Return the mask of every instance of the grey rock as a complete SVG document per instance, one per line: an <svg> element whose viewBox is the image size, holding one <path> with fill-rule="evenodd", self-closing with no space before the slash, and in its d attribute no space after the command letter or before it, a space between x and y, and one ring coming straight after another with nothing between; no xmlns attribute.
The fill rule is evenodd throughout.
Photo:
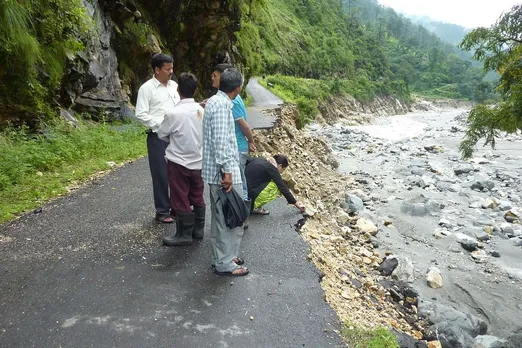
<svg viewBox="0 0 522 348"><path fill-rule="evenodd" d="M486 180L482 181L478 181L472 184L471 187L472 190L482 191L485 190L491 190L495 187L495 183L493 181L489 180Z"/></svg>
<svg viewBox="0 0 522 348"><path fill-rule="evenodd" d="M397 257L398 263L397 267L395 269L392 274L392 279L394 279L406 283L412 283L415 279L414 272L414 268L412 260L406 256Z"/></svg>
<svg viewBox="0 0 522 348"><path fill-rule="evenodd" d="M464 240L460 240L459 242L464 249L471 252L476 250L478 246L478 242L468 239L462 239Z"/></svg>
<svg viewBox="0 0 522 348"><path fill-rule="evenodd" d="M428 319L431 325L428 330L438 333L438 337L441 342L443 347L472 347L474 341L474 337L487 333L487 324L482 320L474 316L459 311L453 308L438 303L427 301L421 301L418 308L420 314Z"/></svg>
<svg viewBox="0 0 522 348"><path fill-rule="evenodd" d="M514 333L507 337L506 341L503 347L501 348L518 348L522 347L522 328L520 328L516 330L515 329Z"/></svg>
<svg viewBox="0 0 522 348"><path fill-rule="evenodd" d="M473 348L503 348L506 341L494 336L486 335L480 335L476 337L475 337L474 341Z"/></svg>
<svg viewBox="0 0 522 348"><path fill-rule="evenodd" d="M513 205L508 201L500 201L499 209L502 211L507 211L513 208Z"/></svg>
<svg viewBox="0 0 522 348"><path fill-rule="evenodd" d="M392 255L391 255L387 257L383 261L379 266L378 269L381 274L385 276L390 276L398 265L400 263L399 262L396 256Z"/></svg>
<svg viewBox="0 0 522 348"><path fill-rule="evenodd" d="M348 213L355 213L364 210L364 204L362 200L362 199L355 195L351 194L347 194L346 197L346 202L348 205Z"/></svg>
<svg viewBox="0 0 522 348"><path fill-rule="evenodd" d="M393 334L395 335L399 347L404 348L428 348L427 344L422 341L418 341L409 335L404 333L401 333L395 330L393 330Z"/></svg>
<svg viewBox="0 0 522 348"><path fill-rule="evenodd" d="M461 166L456 168L455 167L454 172L457 176L458 175L470 173L472 170L473 172L473 167L471 166Z"/></svg>
<svg viewBox="0 0 522 348"><path fill-rule="evenodd" d="M490 253L491 256L498 258L501 256L499 252L495 250L492 250Z"/></svg>
<svg viewBox="0 0 522 348"><path fill-rule="evenodd" d="M484 232L477 232L475 235L476 239L480 241L487 241L491 239L491 237L488 233Z"/></svg>

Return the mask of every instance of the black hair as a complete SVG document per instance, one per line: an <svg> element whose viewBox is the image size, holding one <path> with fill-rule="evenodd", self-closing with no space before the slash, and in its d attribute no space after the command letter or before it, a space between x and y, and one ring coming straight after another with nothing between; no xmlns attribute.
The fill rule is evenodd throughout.
<svg viewBox="0 0 522 348"><path fill-rule="evenodd" d="M223 73L226 69L233 68L233 65L226 63L220 63L222 64L218 64L215 66L213 71L216 71L220 73Z"/></svg>
<svg viewBox="0 0 522 348"><path fill-rule="evenodd" d="M234 91L234 90L242 85L243 78L240 72L236 69L232 68L228 68L221 74L220 81L220 85L219 90L225 93L230 93Z"/></svg>
<svg viewBox="0 0 522 348"><path fill-rule="evenodd" d="M191 73L181 73L178 80L178 85L180 96L184 97L185 98L193 98L194 95L197 88L198 82L196 76Z"/></svg>
<svg viewBox="0 0 522 348"><path fill-rule="evenodd" d="M273 157L277 164L281 165L284 168L288 167L289 164L288 159L287 157L283 155L277 154L278 155L274 155Z"/></svg>
<svg viewBox="0 0 522 348"><path fill-rule="evenodd" d="M169 63L173 63L173 58L170 56L166 54L160 53L154 54L151 60L151 66L154 71L156 67L160 69L162 68L164 64Z"/></svg>

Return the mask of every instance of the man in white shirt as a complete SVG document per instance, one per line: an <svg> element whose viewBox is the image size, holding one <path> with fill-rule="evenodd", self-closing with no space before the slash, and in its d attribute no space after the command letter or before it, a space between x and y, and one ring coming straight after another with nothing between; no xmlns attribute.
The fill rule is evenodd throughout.
<svg viewBox="0 0 522 348"><path fill-rule="evenodd" d="M171 216L171 205L169 197L169 192L167 166L165 159L165 151L168 144L158 138L157 132L164 118L165 114L173 109L180 99L177 90L177 83L171 80L173 73L173 58L167 55L159 53L153 56L151 60L152 68L154 72L154 76L140 87L136 105L135 117L150 129L147 132L147 143L149 163L152 179L155 209L156 209L156 219L161 222L167 223L171 223L175 220Z"/></svg>
<svg viewBox="0 0 522 348"><path fill-rule="evenodd" d="M188 245L192 244L192 238L203 239L205 218L204 185L201 175L202 161L202 129L204 109L192 99L196 91L198 82L196 77L190 73L182 73L178 80L178 90L181 100L173 109L167 113L157 133L158 138L169 142L165 156L167 160L172 212L175 216L176 224L176 232L174 236L168 236L163 239L164 244L168 246L177 246Z"/></svg>

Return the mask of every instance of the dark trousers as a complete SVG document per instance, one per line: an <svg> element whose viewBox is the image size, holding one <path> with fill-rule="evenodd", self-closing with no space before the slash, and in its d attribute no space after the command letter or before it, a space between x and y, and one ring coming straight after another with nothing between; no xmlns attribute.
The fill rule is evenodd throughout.
<svg viewBox="0 0 522 348"><path fill-rule="evenodd" d="M171 199L171 205L174 214L181 213L188 213L192 212L191 206L205 207L205 204L203 195L204 191L204 184L201 175L201 170L191 170L178 164L168 161L168 171Z"/></svg>
<svg viewBox="0 0 522 348"><path fill-rule="evenodd" d="M149 165L151 173L153 189L154 201L156 211L156 215L170 215L171 203L169 197L169 191L167 167L167 163L165 157L165 151L168 145L168 143L158 138L157 134L150 131L148 131L147 142Z"/></svg>

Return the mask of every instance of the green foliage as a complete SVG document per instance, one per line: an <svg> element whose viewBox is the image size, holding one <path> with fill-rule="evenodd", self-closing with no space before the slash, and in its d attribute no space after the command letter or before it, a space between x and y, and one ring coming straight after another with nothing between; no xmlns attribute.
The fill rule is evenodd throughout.
<svg viewBox="0 0 522 348"><path fill-rule="evenodd" d="M495 94L483 87L479 94L475 89L483 80L484 73L462 58L462 51L450 44L444 43L435 35L423 27L415 24L389 8L383 7L375 0L266 0L253 11L243 11L250 14L242 21L255 24L260 40L256 46L257 35L248 35L249 39L240 39L239 43L248 42L247 54L255 52L255 63L260 48L262 74L283 75L322 80L344 81L345 89L341 91L340 84L332 85L331 93L348 93L360 100L368 100L379 94L393 95L406 100L410 99L410 91L434 96L467 99L481 98L492 99ZM247 25L238 33L238 37L249 31L255 30Z"/></svg>
<svg viewBox="0 0 522 348"><path fill-rule="evenodd" d="M0 5L0 121L5 121L10 118L33 124L38 120L52 113L51 105L62 80L67 59L83 48L82 39L88 35L90 23L80 0L38 0L30 1L2 0Z"/></svg>
<svg viewBox="0 0 522 348"><path fill-rule="evenodd" d="M342 330L342 335L348 347L355 348L399 348L399 346L394 335L386 329L381 327L373 330L367 330L351 324L344 324Z"/></svg>
<svg viewBox="0 0 522 348"><path fill-rule="evenodd" d="M522 62L520 58L522 54L522 5L515 5L510 12L503 14L494 25L489 28L478 28L469 33L460 45L465 49L474 51L474 57L484 63L484 69L498 71L501 75L499 84L496 88L502 99L498 106L492 107L481 105L474 107L468 118L469 127L463 140L459 146L463 157L468 159L473 153L476 145L481 139L485 139L485 145L495 146L495 139L503 132L512 133L518 130L522 130ZM475 91L480 99L485 99L483 92L490 87L480 83Z"/></svg>
<svg viewBox="0 0 522 348"><path fill-rule="evenodd" d="M146 151L144 128L135 124L126 124L118 126L105 124L82 123L79 127L73 128L65 123L55 122L43 129L42 134L32 134L28 128L6 128L0 136L0 223L7 221L20 213L34 208L42 204L47 200L67 192L66 188L78 180L84 179L98 171L108 169L107 161L121 162L144 155Z"/></svg>

